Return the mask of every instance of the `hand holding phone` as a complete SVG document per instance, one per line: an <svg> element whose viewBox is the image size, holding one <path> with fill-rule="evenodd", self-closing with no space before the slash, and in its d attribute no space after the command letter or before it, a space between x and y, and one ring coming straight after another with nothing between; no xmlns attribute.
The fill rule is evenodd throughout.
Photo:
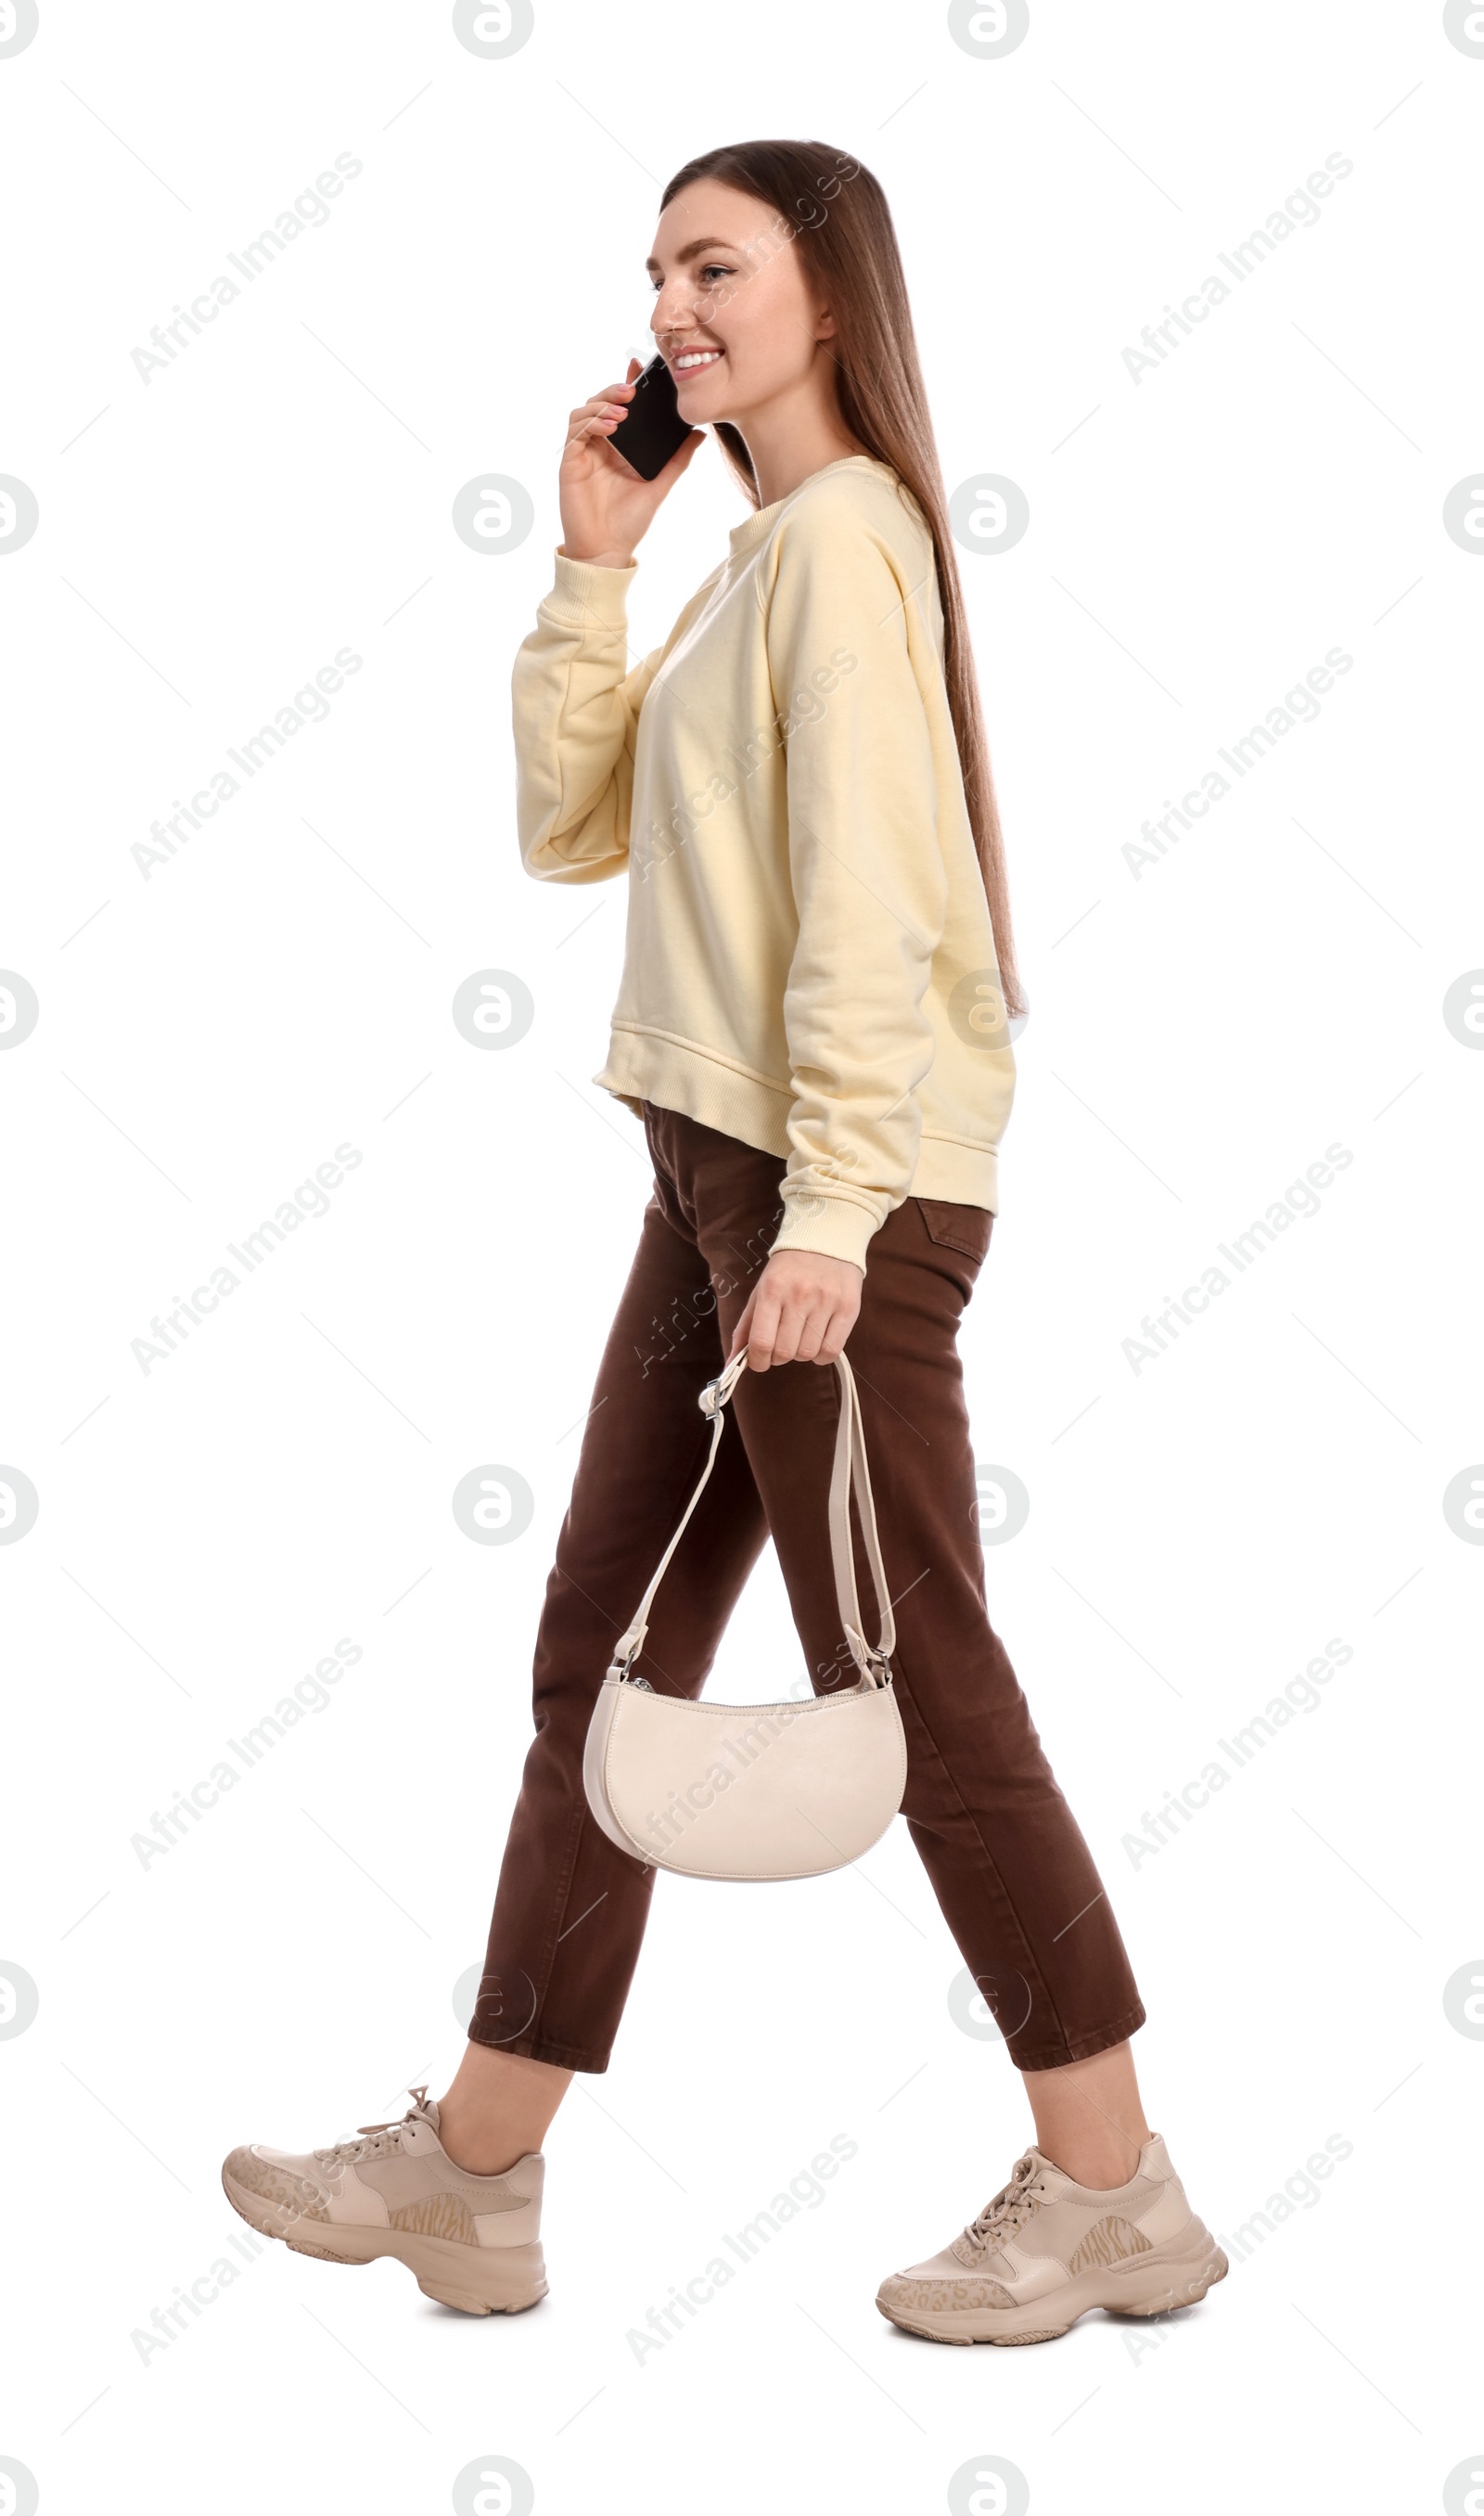
<svg viewBox="0 0 1484 2516"><path fill-rule="evenodd" d="M558 478L565 555L598 566L626 566L658 507L692 459L704 436L679 417L673 377L662 356L643 368L632 357L626 384L608 387L572 412Z"/></svg>

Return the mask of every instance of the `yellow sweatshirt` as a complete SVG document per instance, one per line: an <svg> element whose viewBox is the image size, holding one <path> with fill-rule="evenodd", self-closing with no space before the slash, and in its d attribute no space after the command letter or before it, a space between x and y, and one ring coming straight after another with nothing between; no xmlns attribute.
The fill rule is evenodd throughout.
<svg viewBox="0 0 1484 2516"><path fill-rule="evenodd" d="M997 1209L997 1153L1015 1088L991 920L970 830L943 672L943 632L931 539L920 511L886 466L862 455L832 463L729 532L730 554L689 600L665 644L629 669L625 601L635 568L603 568L556 556L556 580L514 668L518 829L524 864L537 879L582 883L629 872L626 956L606 1063L594 1080L638 1112L645 1098L781 1157L784 1218L772 1248L816 1251L866 1266L870 1237L909 1194Z"/></svg>

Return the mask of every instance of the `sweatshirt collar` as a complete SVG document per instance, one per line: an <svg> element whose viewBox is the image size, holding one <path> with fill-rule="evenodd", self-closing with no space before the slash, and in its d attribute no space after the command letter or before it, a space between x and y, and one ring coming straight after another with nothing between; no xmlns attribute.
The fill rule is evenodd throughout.
<svg viewBox="0 0 1484 2516"><path fill-rule="evenodd" d="M889 479L894 477L889 467L867 455L839 459L808 476L788 496L755 512L729 532L730 551L733 559L742 556L766 538L785 507L804 490L822 478L845 469L861 469L880 473Z"/></svg>

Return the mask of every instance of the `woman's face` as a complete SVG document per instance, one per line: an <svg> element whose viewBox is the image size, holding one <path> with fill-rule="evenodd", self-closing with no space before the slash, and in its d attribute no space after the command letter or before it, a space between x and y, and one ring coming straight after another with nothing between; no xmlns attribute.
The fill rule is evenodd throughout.
<svg viewBox="0 0 1484 2516"><path fill-rule="evenodd" d="M660 216L648 268L657 294L651 329L676 380L680 414L694 427L726 419L744 428L750 413L804 382L815 362L818 344L834 336L834 318L819 307L785 219L765 203L725 184L706 178L684 188Z"/></svg>

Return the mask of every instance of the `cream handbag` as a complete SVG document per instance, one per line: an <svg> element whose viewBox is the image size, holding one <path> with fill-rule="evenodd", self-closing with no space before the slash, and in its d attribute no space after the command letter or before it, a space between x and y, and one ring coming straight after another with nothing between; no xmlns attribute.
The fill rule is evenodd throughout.
<svg viewBox="0 0 1484 2516"><path fill-rule="evenodd" d="M702 1878L776 1879L824 1873L855 1860L882 1836L900 1805L907 1772L906 1743L889 1666L894 1625L877 1531L857 1392L849 1363L837 1360L841 1405L829 1501L830 1539L841 1621L860 1677L852 1687L823 1696L771 1703L726 1705L659 1694L631 1670L640 1652L657 1588L712 1471L724 1425L724 1410L747 1360L745 1347L699 1396L714 1432L702 1475L628 1629L619 1638L590 1723L583 1761L585 1792L597 1822L619 1848L651 1866ZM856 1589L848 1509L853 1485L876 1594L880 1636L875 1646L865 1641Z"/></svg>

